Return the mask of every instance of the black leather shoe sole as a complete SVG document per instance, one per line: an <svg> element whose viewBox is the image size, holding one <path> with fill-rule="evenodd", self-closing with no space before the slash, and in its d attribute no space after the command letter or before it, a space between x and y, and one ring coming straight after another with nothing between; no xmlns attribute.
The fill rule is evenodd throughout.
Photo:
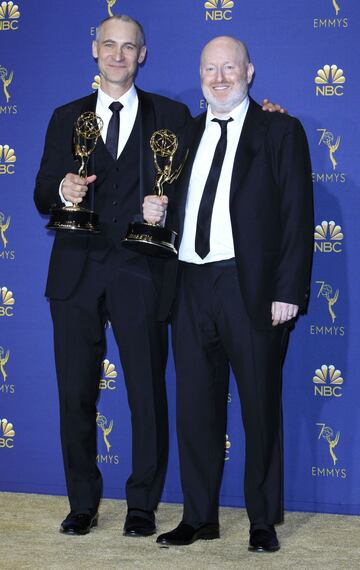
<svg viewBox="0 0 360 570"><path fill-rule="evenodd" d="M262 552L267 552L271 553L280 550L280 545L275 545L271 547L267 547L259 545L257 546L253 546L249 545L248 550L248 551L255 552L264 553Z"/></svg>
<svg viewBox="0 0 360 570"><path fill-rule="evenodd" d="M98 513L93 517L95 518L90 519L89 523L83 526L76 522L76 518L73 525L70 521L67 525L66 518L61 525L59 531L64 534L71 535L85 535L89 533L91 529L98 526Z"/></svg>
<svg viewBox="0 0 360 570"><path fill-rule="evenodd" d="M135 529L125 530L124 528L123 535L123 536L130 537L145 537L153 535L157 532L155 528L151 529L146 529L142 527L141 528Z"/></svg>

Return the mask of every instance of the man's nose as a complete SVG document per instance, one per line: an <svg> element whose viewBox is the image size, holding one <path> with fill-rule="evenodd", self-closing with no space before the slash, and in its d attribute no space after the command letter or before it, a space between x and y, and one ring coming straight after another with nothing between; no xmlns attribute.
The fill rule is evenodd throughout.
<svg viewBox="0 0 360 570"><path fill-rule="evenodd" d="M117 47L115 50L114 56L117 61L121 61L123 58L124 56L123 49L120 45L120 47Z"/></svg>
<svg viewBox="0 0 360 570"><path fill-rule="evenodd" d="M218 68L216 72L216 81L218 82L222 82L224 78L223 70L220 68Z"/></svg>

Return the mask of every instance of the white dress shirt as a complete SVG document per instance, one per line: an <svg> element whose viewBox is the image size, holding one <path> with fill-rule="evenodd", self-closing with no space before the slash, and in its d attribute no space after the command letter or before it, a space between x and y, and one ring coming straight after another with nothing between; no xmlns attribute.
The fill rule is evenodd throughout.
<svg viewBox="0 0 360 570"><path fill-rule="evenodd" d="M210 252L203 260L195 251L195 240L198 212L206 181L209 173L216 147L220 137L221 131L220 125L212 121L215 117L212 113L209 105L207 112L205 129L198 148L192 169L186 203L183 235L179 250L179 259L186 262L200 264L229 259L235 256L229 206L230 196L230 188L235 156L249 103L248 96L237 107L232 110L228 117L221 117L225 120L231 117L234 120L229 122L227 126L227 146L219 180L212 214L210 234Z"/></svg>
<svg viewBox="0 0 360 570"><path fill-rule="evenodd" d="M137 92L135 87L133 84L130 89L116 101L119 101L123 106L120 112L120 125L117 157L119 157L125 146L129 138L135 122L139 104ZM105 145L107 132L110 120L112 116L112 112L109 108L109 105L116 100L112 98L99 88L98 91L96 107L96 114L103 120L103 127L101 131L101 136ZM62 181L59 188L59 192L62 202L67 205L71 205L71 202L66 201L63 196L61 190L64 179Z"/></svg>
<svg viewBox="0 0 360 570"><path fill-rule="evenodd" d="M109 122L112 116L112 112L109 108L109 106L112 102L117 101L124 105L120 112L120 129L119 136L117 157L119 157L129 138L135 122L138 109L138 97L134 84L124 95L115 100L112 98L99 88L96 107L96 114L102 119L104 124L101 132L101 136L105 144Z"/></svg>

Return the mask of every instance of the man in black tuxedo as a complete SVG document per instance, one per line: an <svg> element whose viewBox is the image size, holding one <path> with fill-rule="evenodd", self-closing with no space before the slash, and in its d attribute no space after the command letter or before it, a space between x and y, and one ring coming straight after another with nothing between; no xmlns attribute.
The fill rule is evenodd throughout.
<svg viewBox="0 0 360 570"><path fill-rule="evenodd" d="M155 511L161 495L167 465L168 431L165 373L167 354L167 325L156 321L155 310L160 283L159 262L121 248L121 239L126 233L128 223L140 215L144 195L152 192L155 176L152 152L149 143L152 132L165 127L177 134L191 118L186 106L172 100L137 89L133 83L139 64L144 61L146 53L143 30L140 24L127 16L116 16L103 21L97 30L97 37L93 44L93 56L97 59L101 80L98 92L55 109L49 125L40 169L36 179L35 198L36 206L41 213L47 214L51 206L73 203L93 206L88 198L88 184L95 184L94 209L100 216L100 234L91 236L76 232L63 232L56 235L51 257L46 293L49 298L54 327L55 356L60 402L61 436L68 494L71 511L61 525L61 531L70 534L86 534L98 521L97 513L102 489L102 478L96 462L96 407L102 363L105 353L105 323L109 318L119 348L132 418L132 473L126 484L128 510L124 530L126 536L143 536L155 533ZM77 175L79 164L73 154L73 127L78 117L85 111L95 111L103 119L104 127L91 160L93 164L91 175L84 179Z"/></svg>
<svg viewBox="0 0 360 570"><path fill-rule="evenodd" d="M289 332L299 311L306 307L312 253L313 221L311 170L306 137L299 120L280 113L266 113L247 95L254 71L245 45L234 38L223 36L210 41L202 52L200 71L203 93L209 105L207 112L198 117L191 138L194 142L177 194L177 202L168 210L167 220L179 233L179 264L169 264L162 294L161 317L166 318L171 313L177 385L177 424L184 506L183 520L177 528L158 537L157 542L163 545L186 545L200 539L219 538L218 507L224 457L229 369L230 364L238 386L246 441L245 476L245 501L250 523L250 550L271 552L280 549L274 525L283 521L282 415L281 406L281 370ZM144 203L144 218L151 222L163 221L166 205L159 198L147 196Z"/></svg>

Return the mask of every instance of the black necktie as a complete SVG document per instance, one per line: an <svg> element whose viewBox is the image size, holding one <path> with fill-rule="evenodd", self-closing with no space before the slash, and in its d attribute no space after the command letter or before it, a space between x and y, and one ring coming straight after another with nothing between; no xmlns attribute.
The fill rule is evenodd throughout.
<svg viewBox="0 0 360 570"><path fill-rule="evenodd" d="M109 109L112 111L112 116L109 122L106 139L106 146L113 159L117 161L117 156L119 135L119 131L120 119L119 114L123 106L120 102L115 101L109 105Z"/></svg>
<svg viewBox="0 0 360 570"><path fill-rule="evenodd" d="M231 118L227 120L214 119L211 121L219 123L221 130L221 135L216 147L208 177L206 181L199 209L197 220L195 243L195 251L203 260L210 251L210 231L212 214L215 197L221 171L226 151L227 143L227 124L234 119Z"/></svg>

